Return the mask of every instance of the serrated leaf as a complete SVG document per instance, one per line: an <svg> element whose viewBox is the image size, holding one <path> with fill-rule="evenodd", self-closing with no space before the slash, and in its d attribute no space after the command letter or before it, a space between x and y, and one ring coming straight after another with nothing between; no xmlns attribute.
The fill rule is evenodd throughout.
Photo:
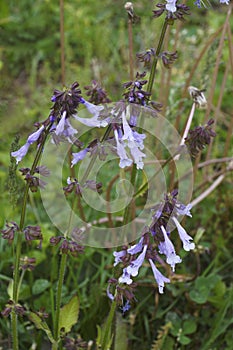
<svg viewBox="0 0 233 350"><path fill-rule="evenodd" d="M64 329L64 332L67 333L71 330L72 326L77 323L79 311L79 301L78 296L74 296L67 304L62 307L60 311L59 326L59 330Z"/></svg>
<svg viewBox="0 0 233 350"><path fill-rule="evenodd" d="M29 320L34 323L35 327L42 330L47 334L48 338L52 344L53 343L55 342L55 341L52 335L52 333L49 327L46 322L41 319L36 313L32 312L31 311L28 315Z"/></svg>
<svg viewBox="0 0 233 350"><path fill-rule="evenodd" d="M39 294L43 292L50 286L50 282L48 280L44 279L40 279L36 280L32 287L32 291L33 295L35 295Z"/></svg>

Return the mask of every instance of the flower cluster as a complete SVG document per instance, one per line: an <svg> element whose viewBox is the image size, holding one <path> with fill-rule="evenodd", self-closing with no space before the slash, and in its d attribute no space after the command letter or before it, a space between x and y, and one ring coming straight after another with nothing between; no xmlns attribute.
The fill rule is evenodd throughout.
<svg viewBox="0 0 233 350"><path fill-rule="evenodd" d="M38 188L39 187L43 189L45 188L46 184L46 183L37 176L33 175L36 173L46 177L50 175L50 172L46 166L39 166L34 169L33 173L30 168L23 168L19 169L23 176L24 174L25 178L25 180L28 184L31 191L32 192L37 192Z"/></svg>
<svg viewBox="0 0 233 350"><path fill-rule="evenodd" d="M165 51L161 53L161 58L164 65L164 67L169 69L174 62L178 57L177 51L173 52L173 53L166 51Z"/></svg>
<svg viewBox="0 0 233 350"><path fill-rule="evenodd" d="M134 162L136 165L137 169L143 169L144 164L142 159L147 155L141 151L144 147L143 141L146 137L145 134L141 134L131 128L127 120L125 111L122 114L122 128L117 124L113 125L115 141L116 141L116 149L117 153L120 158L119 166L122 168L129 166ZM133 159L129 158L126 151L127 146L130 151L130 153Z"/></svg>
<svg viewBox="0 0 233 350"><path fill-rule="evenodd" d="M72 117L85 125L92 127L105 127L109 124L109 119L104 119L100 117L101 111L105 108L102 106L97 106L85 100L81 95L81 91L77 82L75 82L68 88L63 91L55 90L51 100L53 103L49 116L43 123L36 123L38 130L30 135L27 139L26 143L17 151L11 152L11 156L16 158L17 164L24 158L28 151L30 146L34 143L40 145L46 132L46 133L50 132L52 135L53 141L56 145L65 140L71 143L80 145L75 136L79 132L71 124L70 119ZM77 115L77 109L81 103L93 117L90 118L82 118ZM33 186L38 187L39 183L34 183L36 179L31 179L33 183ZM102 95L102 102L104 98ZM107 96L105 100L106 103Z"/></svg>
<svg viewBox="0 0 233 350"><path fill-rule="evenodd" d="M210 144L212 138L216 136L216 134L212 129L212 125L214 121L215 120L211 119L203 126L198 126L194 129L189 131L189 133L186 139L185 140L185 144L187 147L190 153L193 157L196 157L200 151L204 149L206 145Z"/></svg>
<svg viewBox="0 0 233 350"><path fill-rule="evenodd" d="M153 10L153 17L156 18L160 17L166 10L167 14L166 12L166 18L168 21L168 23L173 24L174 20L184 20L184 16L186 15L190 15L189 8L189 7L184 4L179 4L178 1L174 0L166 0L166 4L162 3L157 4L156 7L160 8L158 9L160 10Z"/></svg>
<svg viewBox="0 0 233 350"><path fill-rule="evenodd" d="M136 54L137 59L141 62L143 62L145 67L150 67L153 60L155 56L155 49L153 48L151 48L147 50Z"/></svg>
<svg viewBox="0 0 233 350"><path fill-rule="evenodd" d="M97 183L93 180L88 180L86 181L82 184L80 184L76 178L72 179L69 176L67 179L67 186L63 187L64 192L66 196L73 192L74 193L77 195L82 196L82 193L85 188L88 188L96 192L101 193L102 189L102 183Z"/></svg>
<svg viewBox="0 0 233 350"><path fill-rule="evenodd" d="M84 89L88 91L86 93L89 98L88 102L90 102L96 105L107 103L111 102L111 101L108 97L106 92L99 84L99 83L94 80L93 80L91 85L85 86Z"/></svg>
<svg viewBox="0 0 233 350"><path fill-rule="evenodd" d="M43 238L42 235L40 226L29 226L31 225L27 226L21 231L24 233L26 241L39 240L40 242L39 247L41 247L41 243ZM2 237L5 239L6 239L11 243L14 239L15 233L19 231L19 226L14 222L9 223L6 223L6 229L0 231L2 233Z"/></svg>
<svg viewBox="0 0 233 350"><path fill-rule="evenodd" d="M66 254L70 253L72 256L76 256L81 253L82 253L84 249L85 248L73 240L68 238L66 238L63 236L55 236L50 238L50 244L54 246L58 245L59 243L59 249L62 254Z"/></svg>
<svg viewBox="0 0 233 350"><path fill-rule="evenodd" d="M147 91L143 90L143 86L147 83L147 80L143 79L146 75L146 72L141 73L141 74L137 72L135 80L124 83L123 86L126 90L123 95L125 100L131 103L138 104L144 106L146 106L148 103L150 95Z"/></svg>
<svg viewBox="0 0 233 350"><path fill-rule="evenodd" d="M170 283L170 279L162 275L156 266L156 262L160 263L163 262L159 254L166 256L166 262L171 268L173 273L175 270L175 265L182 262L180 256L176 254L174 246L171 240L171 229L175 226L177 230L185 251L189 251L194 249L195 245L192 241L192 237L188 235L179 222L179 217L184 215L191 216L190 210L191 204L185 205L177 200L178 191L173 191L172 193L166 195L163 202L153 208L152 222L150 226L144 228L139 242L129 247L125 247L120 251L115 251L113 254L115 258L114 267L121 263L123 264L123 273L118 279L118 285L131 285L133 282L133 277L137 276L140 268L145 260L148 260L153 272L154 277L159 289L159 293L163 293L165 283ZM156 242L157 250L155 244Z"/></svg>
<svg viewBox="0 0 233 350"><path fill-rule="evenodd" d="M9 300L7 304L6 305L5 309L1 312L1 315L4 317L8 317L11 313L14 309L14 311L17 315L22 316L25 314L26 310L26 309L19 304L14 302L13 300Z"/></svg>
<svg viewBox="0 0 233 350"><path fill-rule="evenodd" d="M26 270L30 271L34 270L36 262L36 259L34 258L30 258L26 256L24 258L20 258L20 267L22 270Z"/></svg>

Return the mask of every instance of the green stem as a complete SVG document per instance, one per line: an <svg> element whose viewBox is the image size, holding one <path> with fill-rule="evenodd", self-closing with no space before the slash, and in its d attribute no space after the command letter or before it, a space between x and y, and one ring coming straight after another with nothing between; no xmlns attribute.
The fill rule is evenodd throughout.
<svg viewBox="0 0 233 350"><path fill-rule="evenodd" d="M125 208L123 220L123 225L126 225L129 221L130 216L131 212L131 208L133 203L132 203L134 200L134 196L131 201L127 207ZM135 184L136 180L137 170L135 164L134 164L132 168L131 174L131 178L130 180L133 187L134 188L135 188Z"/></svg>
<svg viewBox="0 0 233 350"><path fill-rule="evenodd" d="M110 333L112 325L113 319L114 317L117 304L116 305L116 300L113 300L112 305L111 303L111 308L109 312L108 318L105 325L104 330L103 338L102 342L101 347L102 350L107 350L109 349L108 344L110 336Z"/></svg>
<svg viewBox="0 0 233 350"><path fill-rule="evenodd" d="M13 278L13 300L14 304L17 304L18 300L20 286L19 281L19 275L20 259L22 247L22 231L24 227L25 218L26 214L26 209L29 189L29 185L30 184L26 183L23 200L20 220L19 229L16 236L16 245L15 260ZM48 136L51 125L49 125L46 131L43 139L41 143L37 152L31 168L30 174L33 174L38 163L40 159L47 136ZM13 310L11 322L12 322L12 330L13 346L13 350L18 350L18 345L17 316L14 310Z"/></svg>
<svg viewBox="0 0 233 350"><path fill-rule="evenodd" d="M57 289L56 300L56 308L55 317L54 334L54 338L58 344L60 337L59 331L60 333L59 327L59 323L60 313L61 303L62 289L64 278L66 268L67 254L63 253L61 258L59 276Z"/></svg>
<svg viewBox="0 0 233 350"><path fill-rule="evenodd" d="M149 79L147 87L147 92L149 92L151 94L154 81L155 77L156 69L160 52L161 52L162 47L166 32L168 26L168 22L167 19L165 19L162 29L159 41L155 55L150 73Z"/></svg>
<svg viewBox="0 0 233 350"><path fill-rule="evenodd" d="M147 182L141 187L139 189L135 194L134 192L133 198L137 197L138 194L142 191L146 189L146 188L149 184L156 176L161 170L160 168L149 180L148 182ZM178 150L173 156L171 156L163 163L161 167L162 169L172 160L175 155L179 154Z"/></svg>

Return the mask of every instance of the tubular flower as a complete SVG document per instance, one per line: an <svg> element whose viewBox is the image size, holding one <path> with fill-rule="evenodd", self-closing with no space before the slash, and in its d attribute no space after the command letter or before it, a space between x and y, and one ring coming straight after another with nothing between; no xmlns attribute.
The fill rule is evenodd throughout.
<svg viewBox="0 0 233 350"><path fill-rule="evenodd" d="M143 141L146 136L144 134L140 134L135 131L132 130L128 123L126 118L126 114L123 112L122 116L123 130L124 135L123 133L122 139L126 145L127 145L130 150L130 152L138 169L143 169L144 164L142 159L147 156L142 152L141 151L144 147Z"/></svg>
<svg viewBox="0 0 233 350"><path fill-rule="evenodd" d="M176 7L176 0L166 0L166 10L172 12L172 13L176 12L177 8Z"/></svg>
<svg viewBox="0 0 233 350"><path fill-rule="evenodd" d="M170 279L166 277L160 272L156 266L157 261L161 263L161 259L158 254L165 255L167 264L171 266L172 273L173 271L174 273L176 264L181 263L182 261L179 255L176 254L174 246L171 240L171 234L169 228L173 221L179 233L180 240L182 241L184 250L189 251L194 249L195 245L192 241L192 237L188 235L185 230L178 221L178 217L185 215L192 217L190 212L191 208L191 204L185 205L177 200L178 192L176 189L170 193L165 194L164 201L158 204L153 208L154 212L152 216L152 222L150 226L145 226L142 231L140 240L135 244L129 247L124 247L121 251L112 253L115 258L114 267L120 263L123 265L122 275L118 279L119 284L117 288L128 288L134 284L133 277L137 276L140 268L145 260L149 261L156 282L160 293L162 294L164 289L165 283L170 283ZM108 297L112 300L111 296Z"/></svg>
<svg viewBox="0 0 233 350"><path fill-rule="evenodd" d="M44 129L44 125L42 125L38 130L30 135L29 136L26 143L18 150L14 152L11 152L11 156L16 158L17 165L21 160L22 160L27 153L29 148L31 144L35 143L39 138Z"/></svg>
<svg viewBox="0 0 233 350"><path fill-rule="evenodd" d="M119 166L122 168L124 168L131 165L133 163L132 159L130 159L127 155L127 154L125 150L125 146L121 139L120 140L118 130L114 130L114 134L116 142L116 147L118 156L120 157L120 161Z"/></svg>
<svg viewBox="0 0 233 350"><path fill-rule="evenodd" d="M103 106L95 105L87 101L85 101L82 97L81 102L93 116L92 118L82 118L76 115L74 115L74 118L83 124L88 126L91 127L105 127L108 125L108 121L106 119L104 120L100 119L100 113L104 108Z"/></svg>
<svg viewBox="0 0 233 350"><path fill-rule="evenodd" d="M150 264L157 284L158 284L159 289L159 293L163 295L164 283L170 283L170 279L167 278L161 274L161 273L156 267L152 260L153 259L149 259Z"/></svg>
<svg viewBox="0 0 233 350"><path fill-rule="evenodd" d="M162 225L161 227L164 237L164 242L160 242L159 247L159 251L160 253L165 255L167 259L166 258L166 262L171 266L173 273L175 270L175 265L182 262L182 259L177 255L176 254L173 244L169 238L166 231Z"/></svg>
<svg viewBox="0 0 233 350"><path fill-rule="evenodd" d="M182 227L178 220L174 217L173 220L174 221L178 231L181 241L182 241L184 250L187 251L193 250L195 248L195 244L189 241L193 240L193 238L187 234L186 230Z"/></svg>
<svg viewBox="0 0 233 350"><path fill-rule="evenodd" d="M86 148L82 150L81 151L76 153L72 153L73 158L71 163L72 165L72 167L80 161L84 159L89 150L90 149Z"/></svg>

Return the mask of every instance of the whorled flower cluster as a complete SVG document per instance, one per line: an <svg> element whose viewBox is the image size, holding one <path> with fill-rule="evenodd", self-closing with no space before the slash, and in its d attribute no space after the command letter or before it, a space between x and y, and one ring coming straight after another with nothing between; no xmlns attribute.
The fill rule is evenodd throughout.
<svg viewBox="0 0 233 350"><path fill-rule="evenodd" d="M111 290L111 285L114 284L118 286L126 285L130 286L133 282L133 278L137 276L140 268L146 260L148 261L152 269L153 274L159 290L159 293L163 293L165 283L170 283L170 279L164 276L159 270L156 265L162 262L160 255L165 256L166 261L174 273L176 264L181 263L182 261L179 255L177 255L173 244L171 240L171 229L175 226L177 230L185 251L189 251L194 249L195 245L192 238L181 225L179 221L180 217L185 215L191 217L190 208L191 210L191 204L185 205L177 200L178 191L174 190L171 194L166 195L163 202L156 206L153 210L152 222L150 226L144 228L141 237L137 243L129 247L125 246L122 250L113 253L115 259L114 266L116 266L121 263L123 266L122 274L118 278L118 283L110 281L110 282L107 292L108 297L112 300L116 297L117 293L114 296ZM131 300L124 298L126 300L128 307ZM120 299L122 303L123 298Z"/></svg>

